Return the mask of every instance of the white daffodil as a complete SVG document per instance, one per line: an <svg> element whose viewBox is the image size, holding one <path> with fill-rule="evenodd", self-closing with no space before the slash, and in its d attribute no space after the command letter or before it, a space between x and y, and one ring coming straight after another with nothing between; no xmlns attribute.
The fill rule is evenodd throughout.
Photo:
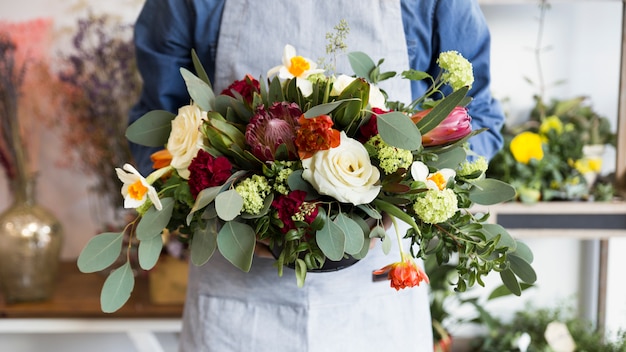
<svg viewBox="0 0 626 352"><path fill-rule="evenodd" d="M163 208L155 188L149 184L147 180L130 164L124 164L123 169L117 168L115 169L118 177L123 183L121 193L124 198L124 208L137 208L143 205L147 201L148 197L152 202L157 210L161 210Z"/></svg>
<svg viewBox="0 0 626 352"><path fill-rule="evenodd" d="M419 161L415 161L411 166L411 174L414 180L424 182L428 189L437 190L441 191L445 189L450 179L452 179L456 176L456 172L452 169L446 168L440 170L434 173L430 173L428 167L423 163Z"/></svg>
<svg viewBox="0 0 626 352"><path fill-rule="evenodd" d="M283 64L274 67L268 71L267 76L270 77L276 74L282 80L296 78L296 84L304 96L309 96L312 92L312 83L306 79L311 75L324 72L324 69L317 69L317 64L308 58L296 55L296 51L294 47L290 45L286 45L284 48L282 60Z"/></svg>

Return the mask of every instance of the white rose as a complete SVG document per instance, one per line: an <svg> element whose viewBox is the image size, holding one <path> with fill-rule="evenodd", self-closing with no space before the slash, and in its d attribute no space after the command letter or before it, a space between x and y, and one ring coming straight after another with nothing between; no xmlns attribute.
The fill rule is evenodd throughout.
<svg viewBox="0 0 626 352"><path fill-rule="evenodd" d="M188 105L180 108L178 114L172 122L172 129L167 144L167 149L172 155L171 166L177 169L180 176L185 179L189 178L190 173L188 169L192 159L196 156L202 144L202 135L199 129L202 123L207 117L207 113L203 111L196 105Z"/></svg>
<svg viewBox="0 0 626 352"><path fill-rule="evenodd" d="M381 91L376 85L370 84L369 101L370 107L375 108L379 108L383 110L387 110L385 98ZM353 82L356 78L351 76L343 75L339 75L333 82L333 86L331 92L331 96L339 96L344 89Z"/></svg>
<svg viewBox="0 0 626 352"><path fill-rule="evenodd" d="M312 157L302 160L304 170L302 176L308 182L321 194L330 196L341 202L357 205L370 203L379 194L381 187L378 183L380 176L379 170L372 165L367 151L361 143L348 137L345 133L341 131L340 145L335 148L316 152Z"/></svg>

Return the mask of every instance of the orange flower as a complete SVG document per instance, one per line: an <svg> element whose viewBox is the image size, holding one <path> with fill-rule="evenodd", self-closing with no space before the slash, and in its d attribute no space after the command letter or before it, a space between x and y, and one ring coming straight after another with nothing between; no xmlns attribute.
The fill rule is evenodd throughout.
<svg viewBox="0 0 626 352"><path fill-rule="evenodd" d="M300 159L306 159L311 157L316 151L325 150L339 146L340 142L340 131L330 128L334 125L332 119L327 115L322 115L312 118L307 118L302 115L298 120L300 127L297 131L295 143L297 148Z"/></svg>
<svg viewBox="0 0 626 352"><path fill-rule="evenodd" d="M407 255L403 255L403 260L386 266L378 270L374 271L375 276L387 273L390 281L390 286L398 290L410 287L418 286L423 281L429 284L429 279L425 272L419 267L411 257Z"/></svg>
<svg viewBox="0 0 626 352"><path fill-rule="evenodd" d="M166 149L163 149L152 154L150 157L153 163L153 168L155 169L159 169L164 167L169 166L172 160L172 156L170 152Z"/></svg>

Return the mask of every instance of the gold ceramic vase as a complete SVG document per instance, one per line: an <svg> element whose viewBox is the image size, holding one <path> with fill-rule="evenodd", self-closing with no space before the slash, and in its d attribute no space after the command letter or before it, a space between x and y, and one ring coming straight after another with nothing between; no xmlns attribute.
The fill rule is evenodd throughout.
<svg viewBox="0 0 626 352"><path fill-rule="evenodd" d="M14 182L14 202L7 210L0 214L0 284L4 298L8 303L45 300L53 294L56 280L63 234L59 221L49 212L35 202L34 181L23 181Z"/></svg>

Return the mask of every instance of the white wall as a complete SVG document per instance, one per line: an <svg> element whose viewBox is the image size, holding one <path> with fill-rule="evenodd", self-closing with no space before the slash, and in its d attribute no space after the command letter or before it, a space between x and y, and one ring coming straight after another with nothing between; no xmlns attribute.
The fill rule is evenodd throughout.
<svg viewBox="0 0 626 352"><path fill-rule="evenodd" d="M543 57L545 80L551 82L566 79L568 83L548 90L548 96L565 97L581 94L591 96L595 109L616 121L618 94L622 2L594 1L570 3L554 3L547 15L544 44L553 47ZM535 4L518 5L483 5L484 12L492 31L493 42L492 69L494 95L503 100L510 117L517 120L523 119L532 105L532 95L537 92L524 81L525 75L536 81L536 70L532 51L536 39L538 9ZM41 203L50 208L64 223L67 235L62 254L64 258L75 258L88 239L97 232L86 210L89 206L85 195L89 180L81 180L72 170L59 168L52 162L59 152L57 135L51 134L45 137L50 144L42 150L44 165L40 185ZM521 308L527 300L543 305L549 305L578 294L579 288L585 286L588 278L582 274L585 264L581 262L582 244L576 240L534 239L527 241L535 253L535 266L539 275L538 288L527 293L513 304L509 301L493 302L494 309L506 311L513 307ZM142 0L79 1L75 0L1 0L0 5L0 20L22 20L52 16L60 34L68 26L73 25L77 17L83 15L87 4L96 9L117 14L128 20L136 18ZM609 309L608 321L611 328L626 327L626 301L622 292L626 291L618 269L626 264L620 256L626 249L625 241L612 241L610 254ZM8 205L6 182L0 177L0 211ZM609 155L605 164L606 172L614 169L614 155Z"/></svg>

